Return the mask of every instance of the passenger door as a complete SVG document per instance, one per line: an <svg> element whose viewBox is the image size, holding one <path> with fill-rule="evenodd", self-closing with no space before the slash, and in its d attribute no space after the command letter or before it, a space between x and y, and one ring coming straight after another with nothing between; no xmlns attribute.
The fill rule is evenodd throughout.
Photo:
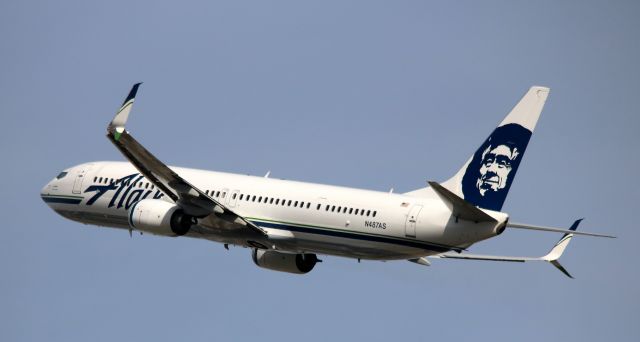
<svg viewBox="0 0 640 342"><path fill-rule="evenodd" d="M85 167L85 168L77 170L76 173L72 190L73 194L80 194L82 191L82 187L83 181L86 176L88 170L89 169Z"/></svg>

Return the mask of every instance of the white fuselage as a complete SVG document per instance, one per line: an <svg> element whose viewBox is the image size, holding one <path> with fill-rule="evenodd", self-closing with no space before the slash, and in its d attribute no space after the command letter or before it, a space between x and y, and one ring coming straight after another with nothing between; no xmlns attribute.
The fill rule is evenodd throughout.
<svg viewBox="0 0 640 342"><path fill-rule="evenodd" d="M373 191L236 174L172 167L175 172L225 206L264 229L273 245L267 247L285 252L326 254L356 258L386 260L414 258L441 253L454 247L465 248L476 242L495 236L508 219L505 213L486 211L497 219L497 223L477 223L456 219L449 206L433 191L416 196ZM129 162L92 162L69 168L65 176L54 179L43 188L41 196L50 207L66 218L84 223L132 230L128 220L128 211L138 200L156 198L172 202L141 175ZM195 230L186 236L227 243L247 245L224 236L198 234Z"/></svg>

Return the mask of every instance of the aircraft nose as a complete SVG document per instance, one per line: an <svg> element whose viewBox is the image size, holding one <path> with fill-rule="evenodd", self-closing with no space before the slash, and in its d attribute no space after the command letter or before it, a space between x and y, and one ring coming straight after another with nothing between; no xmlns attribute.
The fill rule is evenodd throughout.
<svg viewBox="0 0 640 342"><path fill-rule="evenodd" d="M50 181L44 185L40 192L41 199L46 203L48 203L47 201L47 197L52 191L52 181Z"/></svg>
<svg viewBox="0 0 640 342"><path fill-rule="evenodd" d="M40 192L41 198L47 203L51 202L49 200L51 196L60 195L60 191L61 191L60 187L62 186L61 181L67 174L67 171L64 171L44 185Z"/></svg>
<svg viewBox="0 0 640 342"><path fill-rule="evenodd" d="M46 183L43 187L40 192L41 196L46 194L47 193L49 188L50 188L50 182Z"/></svg>

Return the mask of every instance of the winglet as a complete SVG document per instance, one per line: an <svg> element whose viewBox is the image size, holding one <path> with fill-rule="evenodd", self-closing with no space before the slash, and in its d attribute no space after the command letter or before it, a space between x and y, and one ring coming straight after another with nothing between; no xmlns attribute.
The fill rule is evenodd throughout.
<svg viewBox="0 0 640 342"><path fill-rule="evenodd" d="M113 119L109 125L109 131L113 131L115 141L119 140L119 137L124 130L126 123L137 93L139 86L143 83L137 83L133 85L133 86L125 100Z"/></svg>
<svg viewBox="0 0 640 342"><path fill-rule="evenodd" d="M568 245L570 241L573 236L571 233L567 233L557 242L547 255L543 256L541 259L549 262L570 278L573 278L568 272L558 261L558 260L562 255ZM582 218L575 221L569 229L571 231L575 231L583 219Z"/></svg>

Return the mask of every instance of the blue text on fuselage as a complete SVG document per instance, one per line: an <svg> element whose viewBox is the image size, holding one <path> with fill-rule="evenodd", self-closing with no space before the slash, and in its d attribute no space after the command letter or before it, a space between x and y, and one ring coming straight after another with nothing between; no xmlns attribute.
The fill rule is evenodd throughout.
<svg viewBox="0 0 640 342"><path fill-rule="evenodd" d="M110 191L114 190L115 192L107 207L110 208L116 206L116 208L123 208L128 209L139 200L146 199L155 190L146 188L144 189L134 189L137 183L141 181L145 177L137 173L135 173L116 180L115 182L105 185L93 185L88 187L84 192L96 192L86 203L86 205L93 205L101 196ZM156 189L152 199L159 199L165 195L163 193Z"/></svg>

